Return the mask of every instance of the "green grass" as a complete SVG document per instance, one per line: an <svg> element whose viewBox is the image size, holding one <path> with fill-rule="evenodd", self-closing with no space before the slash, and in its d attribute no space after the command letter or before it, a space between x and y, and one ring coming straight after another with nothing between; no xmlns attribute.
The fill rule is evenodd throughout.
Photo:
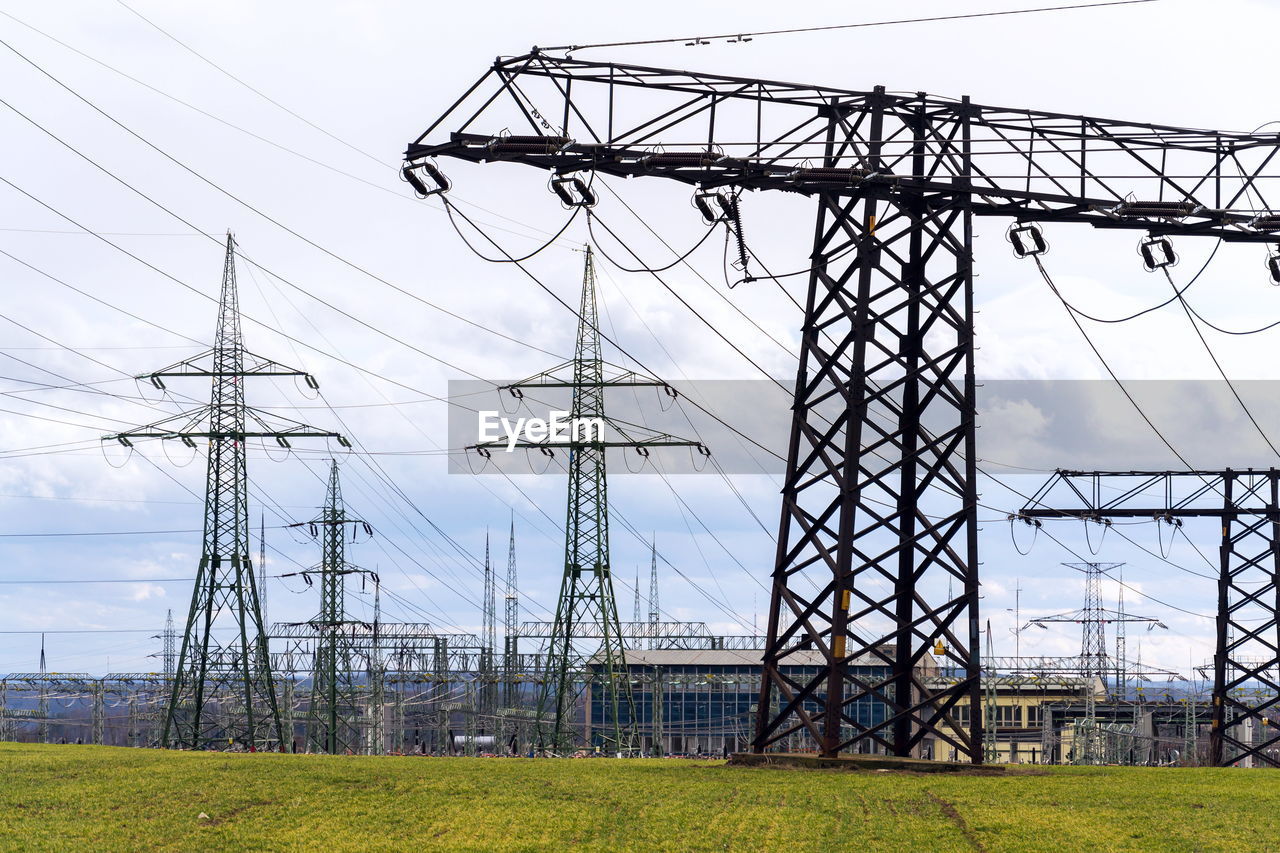
<svg viewBox="0 0 1280 853"><path fill-rule="evenodd" d="M732 768L717 762L588 759L558 760L196 754L86 746L43 746L2 743L0 747L0 848L7 850L478 850L692 850L1015 851L1272 851L1280 849L1280 771L1215 769L1057 768L997 776Z"/></svg>

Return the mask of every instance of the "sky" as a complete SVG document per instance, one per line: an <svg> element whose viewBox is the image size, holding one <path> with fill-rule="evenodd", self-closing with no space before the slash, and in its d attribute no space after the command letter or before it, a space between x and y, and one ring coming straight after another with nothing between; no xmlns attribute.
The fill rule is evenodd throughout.
<svg viewBox="0 0 1280 853"><path fill-rule="evenodd" d="M204 460L179 447L140 446L131 454L99 437L198 405L209 393L199 380L172 381L168 396L132 378L201 352L211 343L225 231L236 233L246 347L316 376L322 399L301 382L262 380L249 389L250 404L359 439L360 454L321 441L250 450L252 516L266 518L269 621L303 621L318 608L317 594L290 573L318 562L318 546L292 525L317 514L330 457L339 458L348 508L375 529L348 557L380 575L386 618L477 631L486 530L501 572L514 517L525 619L551 618L563 555L564 477L449 473L446 394L450 380L511 380L553 367L573 354L574 316L519 271L476 258L436 203L417 200L397 175L403 149L500 55L520 54L534 44L588 43L876 21L886 10L840 3L649 3L640 11L597 4L574 8L495 1L483 10L404 3L128 3L0 4L0 126L7 156L0 166L0 395L0 673L36 670L42 630L51 671L152 671L167 610L183 621L199 551ZM1280 10L1275 3L1163 1L1122 7L757 38L749 42L598 49L594 58L867 89L875 85L1045 110L1247 132L1276 118L1268 57ZM1211 654L1215 532L1190 525L1173 547L1150 522L1100 542L1072 523L1036 540L1004 519L1048 476L1049 460L1012 469L995 440L979 449L1000 481L982 481L983 610L1000 653L1012 654L1018 625L1082 606L1082 577L1062 564L1086 555L1124 563L1125 607L1169 625L1141 637L1142 661L1184 672ZM650 535L659 543L664 618L703 620L725 634L762 628L778 513L777 474L624 476L614 463L612 556L622 617L630 618L636 573L646 591ZM658 282L600 263L603 330L669 380L760 379L760 373L676 298L674 291L766 372L787 382L794 374L800 316L777 287L724 286L723 244L715 238ZM1033 268L1012 258L999 220L979 220L977 242L978 375L986 380L1105 380L1106 372ZM1168 284L1141 269L1133 233L1050 225L1046 265L1065 295L1086 311L1117 317L1164 299ZM453 201L514 255L532 251L556 233L567 217L534 170L447 163ZM1212 380L1217 371L1177 308L1087 330L1111 366L1126 380ZM1280 289L1269 286L1262 246L1223 245L1189 296L1203 313L1229 328L1280 319ZM807 264L810 203L757 196L744 211L754 250L780 270ZM630 181L617 192L681 252L704 233L684 188ZM586 231L578 220L527 265L560 298L576 304ZM1266 335L1209 339L1224 369L1263 399L1276 371ZM672 258L609 196L600 209L656 265ZM1021 8L1034 3L895 3L894 18ZM1022 631L1023 654L1072 654L1080 645L1076 631ZM1212 241L1182 240L1174 280L1184 283L1212 252ZM1168 427L1195 439L1185 404L1153 408ZM1266 468L1276 461L1252 445L1234 464ZM371 615L369 588L348 593L354 615ZM1132 442L1142 423L1109 429ZM1113 607L1122 587L1111 579L1103 589ZM1280 435L1268 409L1261 427Z"/></svg>

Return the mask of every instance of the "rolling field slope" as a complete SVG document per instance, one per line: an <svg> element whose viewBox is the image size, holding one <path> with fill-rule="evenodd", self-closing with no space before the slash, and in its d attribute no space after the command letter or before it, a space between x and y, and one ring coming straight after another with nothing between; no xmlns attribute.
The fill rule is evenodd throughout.
<svg viewBox="0 0 1280 853"><path fill-rule="evenodd" d="M197 754L87 746L46 746L0 743L0 848L7 850L560 850L1017 851L1264 851L1280 849L1280 771L1215 769L1051 768L993 776L725 767L721 762L587 759L560 760Z"/></svg>

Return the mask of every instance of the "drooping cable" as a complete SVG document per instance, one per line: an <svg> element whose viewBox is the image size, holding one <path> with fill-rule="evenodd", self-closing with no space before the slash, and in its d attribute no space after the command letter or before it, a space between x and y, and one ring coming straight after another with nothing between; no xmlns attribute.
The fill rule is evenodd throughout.
<svg viewBox="0 0 1280 853"><path fill-rule="evenodd" d="M1280 457L1280 452L1260 424L1250 408L1244 401L1235 385L1227 375L1216 355L1210 346L1194 316L1178 289L1166 267L1162 271L1174 292L1174 298L1178 301L1202 346L1225 383L1257 432L1262 438L1275 456Z"/></svg>

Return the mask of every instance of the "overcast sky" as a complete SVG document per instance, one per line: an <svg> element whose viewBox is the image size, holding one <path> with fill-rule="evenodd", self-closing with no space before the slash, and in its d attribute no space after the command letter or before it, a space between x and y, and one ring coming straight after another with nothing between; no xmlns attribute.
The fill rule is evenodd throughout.
<svg viewBox="0 0 1280 853"><path fill-rule="evenodd" d="M496 562L505 569L506 531L514 511L525 618L550 619L563 555L564 478L448 475L445 395L449 379L513 379L571 356L575 318L517 270L476 259L435 204L416 200L395 173L403 151L495 58L544 45L786 28L1038 5L1001 0L854 5L843 3L486 4L480 7L395 3L130 3L138 12L243 83L230 78L116 2L4 2L0 21L4 156L0 188L0 318L0 534L0 631L139 629L136 633L49 634L49 669L65 671L151 670L167 608L184 619L199 548L204 459L150 445L131 455L97 442L100 435L159 419L209 396L201 381L171 382L171 398L128 379L196 353L211 342L224 232L233 229L244 257L239 278L248 349L315 374L325 398L289 381L251 384L250 403L354 436L374 455L345 458L342 471L349 508L376 528L374 540L353 545L350 559L380 573L388 617L477 631L485 528L491 529ZM1052 111L1246 131L1277 118L1271 57L1280 14L1276 3L1166 1L1123 7L756 39L747 44L636 47L594 52L597 58L868 89L876 85ZM613 558L622 618L630 618L636 567L647 590L648 535L659 541L665 618L704 619L725 633L746 633L766 607L779 479L766 476L701 476L613 478ZM1106 373L1033 269L1011 257L999 220L978 221L979 376L990 379L1103 379ZM1126 565L1126 607L1170 625L1141 639L1143 660L1183 670L1211 653L1213 597L1212 570L1187 540L1169 547L1150 523L1125 533L1156 556L1113 536L1099 546L1074 525L1054 529L1068 548ZM604 329L663 376L681 380L759 378L759 373L655 282L600 264ZM1080 608L1083 591L1069 551L1042 537L1026 557L1015 551L1003 513L1023 503L1006 485L983 481L983 606L1002 652L1013 654L1014 592L1021 578L1023 618ZM721 241L712 239L666 282L772 376L793 377L799 315L775 286L725 288ZM1115 317L1164 299L1168 283L1141 270L1135 234L1056 225L1046 229L1053 248L1045 263L1067 295L1084 309ZM301 442L293 455L252 449L253 522L265 502L271 576L316 563L319 549L280 526L314 516L332 447ZM544 243L565 217L535 171L447 163L456 202L515 254ZM1175 305L1129 324L1088 328L1112 367L1129 379L1216 379L1216 370ZM1261 246L1225 245L1188 297L1205 315L1232 328L1280 319L1280 289L1269 286ZM753 249L779 270L805 266L811 204L759 194L745 211ZM681 251L703 232L685 189L635 182L618 190ZM586 227L579 221L528 266L564 299L576 302ZM1276 379L1273 334L1209 339L1233 379ZM319 605L297 578L272 578L267 588L271 621L305 620ZM39 635L0 632L0 672L36 669ZM1073 629L1023 634L1022 653L1073 654L1080 639ZM663 265L672 259L607 197L600 210ZM1186 238L1174 280L1185 281L1214 247ZM1046 474L1019 470L1000 479L1020 492L1034 490ZM1216 546L1212 526L1185 530L1211 560ZM352 591L351 610L368 616L372 597ZM1276 464L1266 454L1237 460L1239 466ZM131 135L73 92L156 147Z"/></svg>

